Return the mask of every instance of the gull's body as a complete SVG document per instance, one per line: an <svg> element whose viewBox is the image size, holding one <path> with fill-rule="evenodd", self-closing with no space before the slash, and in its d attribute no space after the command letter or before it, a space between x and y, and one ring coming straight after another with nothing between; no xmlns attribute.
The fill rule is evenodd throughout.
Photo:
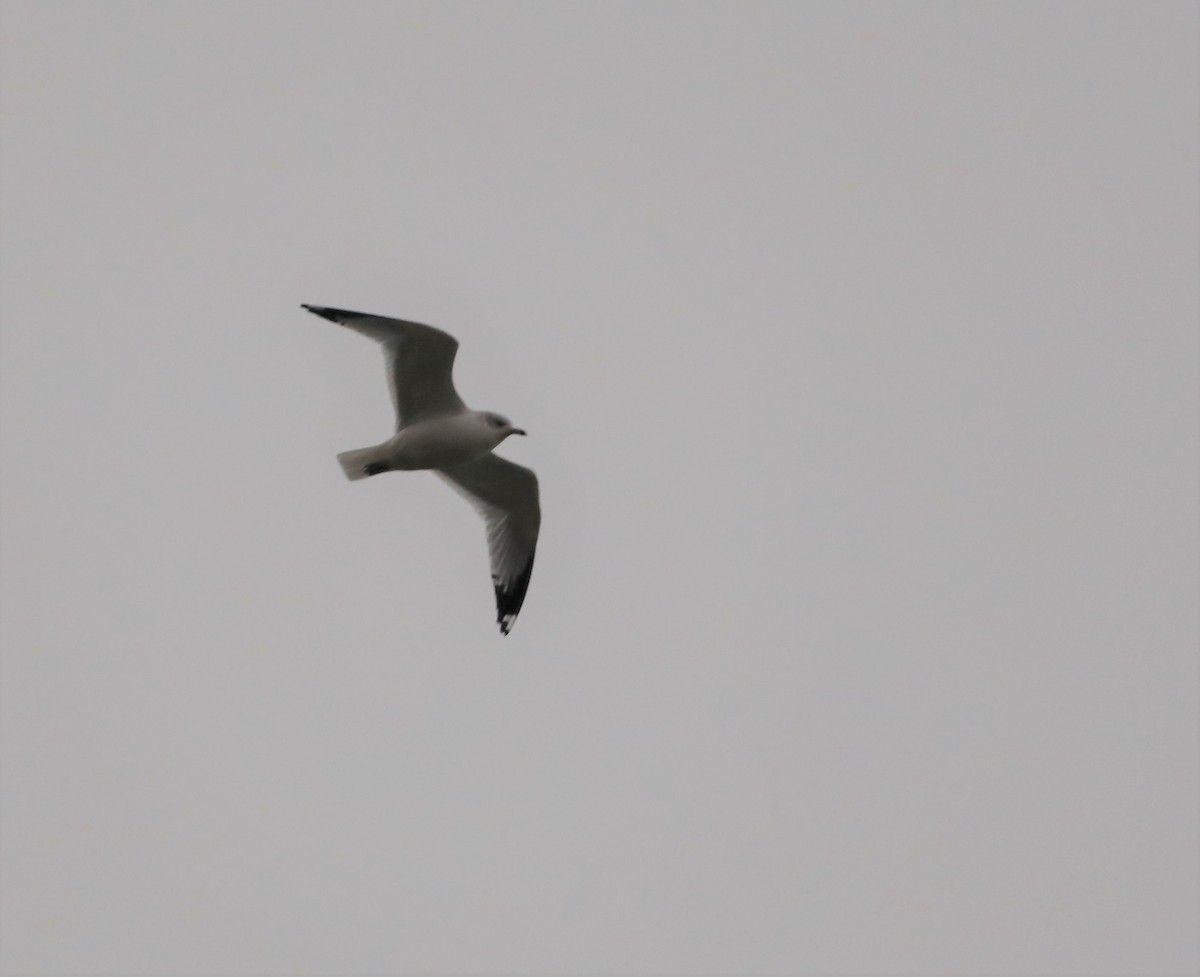
<svg viewBox="0 0 1200 977"><path fill-rule="evenodd" d="M397 417L396 434L378 445L344 452L337 457L349 479L356 480L392 470L433 470L471 503L485 520L500 630L507 635L522 605L530 578L540 522L537 479L532 471L492 454L492 450L510 435L526 433L498 414L467 409L453 386L452 367L458 344L450 335L425 324L305 304L307 310L381 342L388 367L388 378Z"/></svg>
<svg viewBox="0 0 1200 977"><path fill-rule="evenodd" d="M415 470L442 469L473 461L487 454L513 431L504 431L501 438L487 415L480 412L467 411L459 414L428 419L404 426L393 436L378 446L344 453L338 457L353 466L345 470L349 478L353 479L380 472L364 470L359 474L358 461L363 460L365 469L373 464L386 466L380 470Z"/></svg>

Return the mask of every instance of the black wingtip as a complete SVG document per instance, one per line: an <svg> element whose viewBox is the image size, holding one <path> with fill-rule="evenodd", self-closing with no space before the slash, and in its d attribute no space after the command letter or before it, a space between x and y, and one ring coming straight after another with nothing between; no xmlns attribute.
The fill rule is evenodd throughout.
<svg viewBox="0 0 1200 977"><path fill-rule="evenodd" d="M301 308L305 309L311 313L335 322L342 322L347 319L363 318L367 315L363 313L307 304L301 304Z"/></svg>
<svg viewBox="0 0 1200 977"><path fill-rule="evenodd" d="M497 620L502 635L508 635L521 609L530 581L534 561L532 555L520 576L507 587L496 584L494 585L497 609Z"/></svg>

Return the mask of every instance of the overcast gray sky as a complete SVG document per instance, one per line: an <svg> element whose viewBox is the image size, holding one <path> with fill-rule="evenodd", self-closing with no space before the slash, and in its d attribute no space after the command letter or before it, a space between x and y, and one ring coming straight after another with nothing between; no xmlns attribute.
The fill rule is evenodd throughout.
<svg viewBox="0 0 1200 977"><path fill-rule="evenodd" d="M1155 975L1195 973L1198 899L1198 107L1197 4L8 3L2 23L2 802L3 977L296 977L422 974ZM392 422L379 354L364 339L301 311L306 301L432 322L459 337L458 387L471 407L501 411L530 432L499 452L539 472L545 518L532 587L512 636L497 633L481 523L466 504L425 472L346 482L334 454L386 438Z"/></svg>

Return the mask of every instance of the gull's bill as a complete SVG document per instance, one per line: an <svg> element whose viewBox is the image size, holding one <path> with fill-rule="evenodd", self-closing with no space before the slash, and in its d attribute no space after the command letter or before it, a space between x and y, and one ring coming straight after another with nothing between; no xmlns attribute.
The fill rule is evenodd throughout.
<svg viewBox="0 0 1200 977"><path fill-rule="evenodd" d="M306 304L301 307L315 314L345 326L380 343L384 349L389 387L397 416L396 431L424 420L461 413L467 409L453 386L452 369L459 343L449 334L425 324L351 311Z"/></svg>
<svg viewBox="0 0 1200 977"><path fill-rule="evenodd" d="M435 472L472 504L485 521L492 577L495 593L498 623L503 634L509 633L522 606L530 580L540 525L540 509L537 477L531 470L489 453L477 460Z"/></svg>

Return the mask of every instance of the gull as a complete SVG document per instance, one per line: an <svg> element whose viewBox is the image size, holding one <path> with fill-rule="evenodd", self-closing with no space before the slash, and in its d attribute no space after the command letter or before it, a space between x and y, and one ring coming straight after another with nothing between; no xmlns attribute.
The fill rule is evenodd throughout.
<svg viewBox="0 0 1200 977"><path fill-rule="evenodd" d="M342 452L337 457L347 478L354 481L391 471L432 470L471 503L485 522L499 628L507 636L521 608L530 580L540 523L538 484L534 471L492 454L492 450L511 435L526 435L501 414L468 409L455 390L451 372L459 343L447 333L425 324L357 312L306 304L302 308L381 343L396 417L396 434L378 445Z"/></svg>

